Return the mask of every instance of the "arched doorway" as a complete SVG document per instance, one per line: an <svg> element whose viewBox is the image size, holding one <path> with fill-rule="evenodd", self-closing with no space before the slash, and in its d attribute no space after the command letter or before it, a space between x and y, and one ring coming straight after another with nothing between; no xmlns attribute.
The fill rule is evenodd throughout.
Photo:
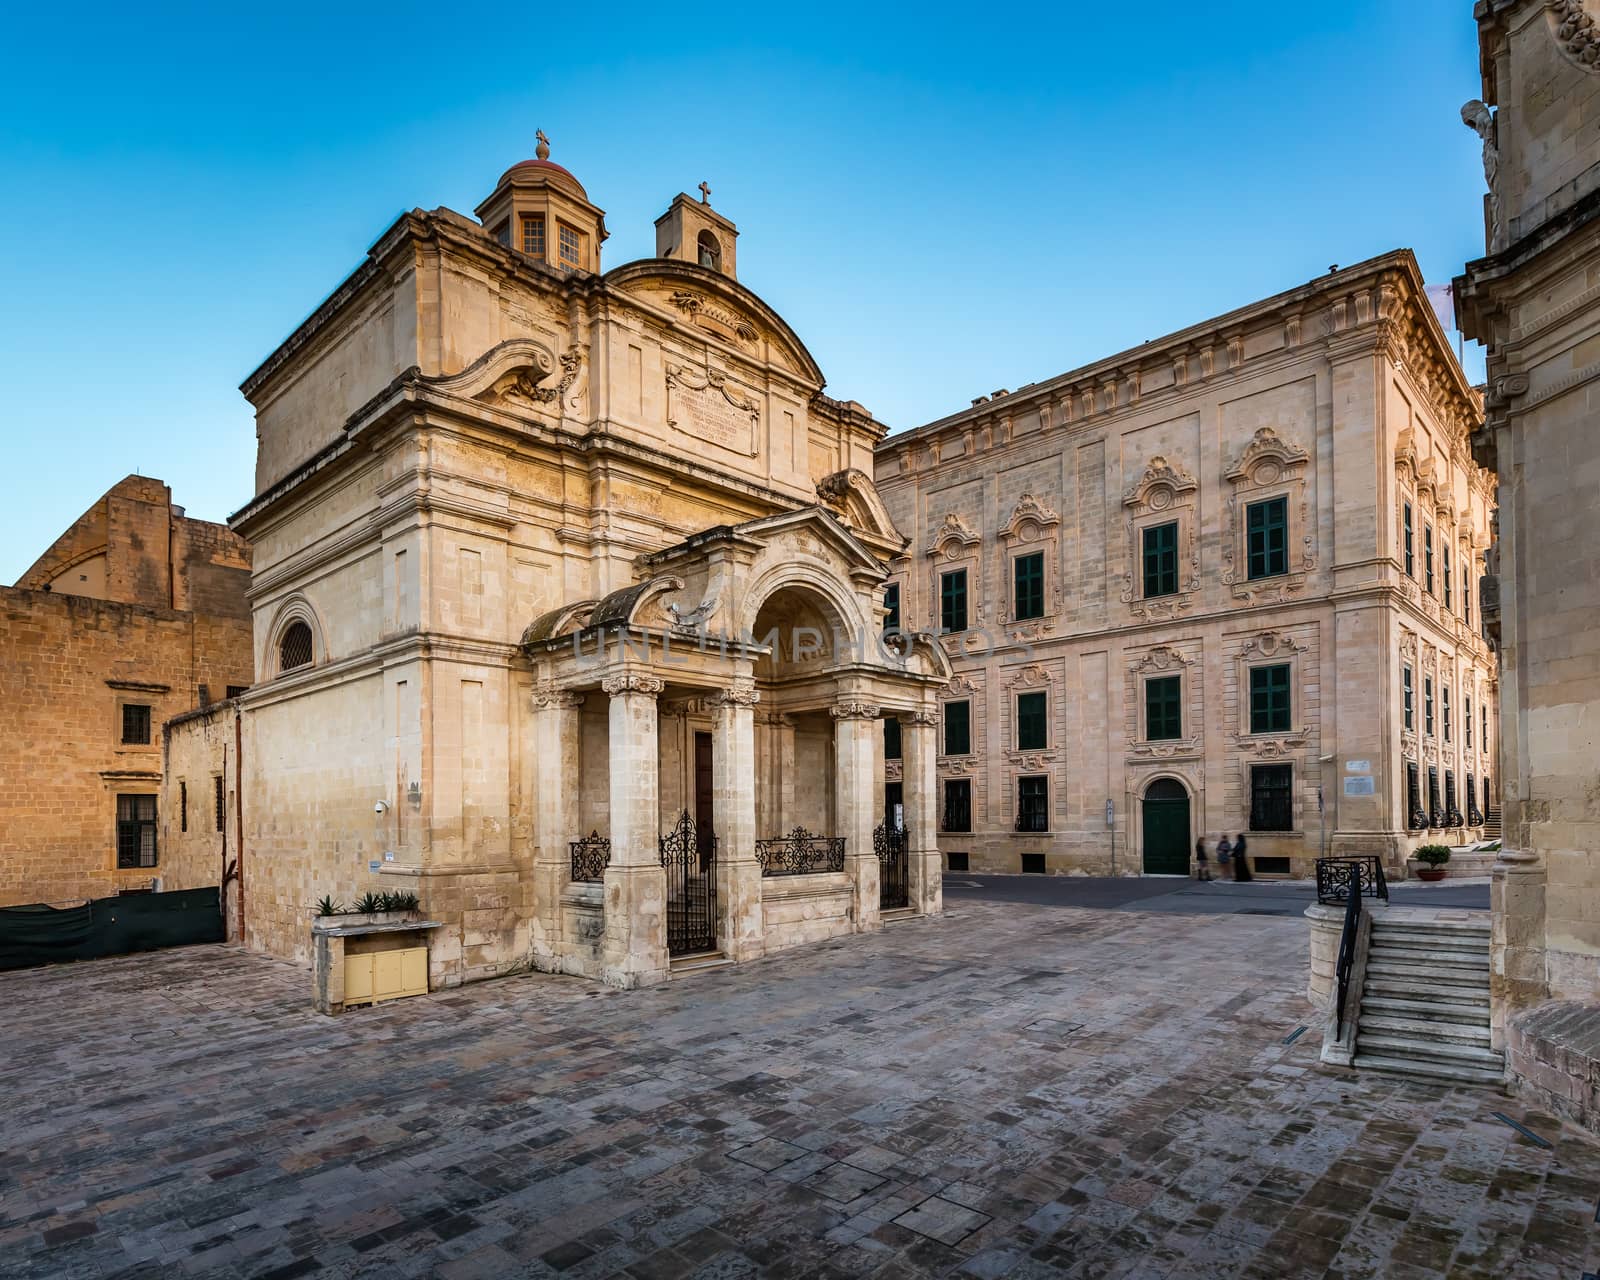
<svg viewBox="0 0 1600 1280"><path fill-rule="evenodd" d="M1143 796L1143 873L1154 875L1188 875L1190 867L1190 802L1187 790L1175 779L1163 778L1150 783Z"/></svg>

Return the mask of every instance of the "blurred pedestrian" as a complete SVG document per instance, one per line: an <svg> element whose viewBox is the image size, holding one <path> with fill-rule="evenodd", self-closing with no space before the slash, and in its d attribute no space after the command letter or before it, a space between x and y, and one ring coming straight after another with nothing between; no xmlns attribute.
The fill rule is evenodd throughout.
<svg viewBox="0 0 1600 1280"><path fill-rule="evenodd" d="M1233 860L1234 878L1237 882L1249 881L1253 879L1247 862L1247 844L1245 834L1241 832L1234 843L1232 853Z"/></svg>
<svg viewBox="0 0 1600 1280"><path fill-rule="evenodd" d="M1196 843L1197 881L1211 881L1212 877L1208 866L1208 855L1205 838L1201 836Z"/></svg>

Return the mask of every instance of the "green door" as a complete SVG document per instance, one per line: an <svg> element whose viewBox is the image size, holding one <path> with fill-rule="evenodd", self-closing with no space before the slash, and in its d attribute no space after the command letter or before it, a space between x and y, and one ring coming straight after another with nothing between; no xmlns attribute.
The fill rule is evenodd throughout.
<svg viewBox="0 0 1600 1280"><path fill-rule="evenodd" d="M1143 800L1143 870L1145 874L1188 875L1190 871L1190 819L1188 794L1180 783L1171 779L1159 779L1149 786Z"/></svg>

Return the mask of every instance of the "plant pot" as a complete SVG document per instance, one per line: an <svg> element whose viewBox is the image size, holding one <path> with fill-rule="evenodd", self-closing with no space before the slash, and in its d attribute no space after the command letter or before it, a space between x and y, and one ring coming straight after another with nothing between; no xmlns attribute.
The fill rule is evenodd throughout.
<svg viewBox="0 0 1600 1280"><path fill-rule="evenodd" d="M1425 882L1438 882L1444 880L1447 873L1443 867L1422 867L1417 869L1416 874L1418 879Z"/></svg>

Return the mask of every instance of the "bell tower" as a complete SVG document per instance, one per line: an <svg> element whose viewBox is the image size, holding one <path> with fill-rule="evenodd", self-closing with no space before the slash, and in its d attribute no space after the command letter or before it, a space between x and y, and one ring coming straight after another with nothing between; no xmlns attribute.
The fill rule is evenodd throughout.
<svg viewBox="0 0 1600 1280"><path fill-rule="evenodd" d="M607 237L603 211L589 202L585 189L569 171L549 160L550 140L539 129L535 158L513 166L502 175L493 193L474 210L481 222L503 245L559 269L600 272L600 245Z"/></svg>
<svg viewBox="0 0 1600 1280"><path fill-rule="evenodd" d="M675 198L667 211L655 221L657 257L693 262L736 279L736 243L738 232L736 225L715 211L708 202L712 190L707 182L699 184L701 198L697 201L682 192Z"/></svg>

